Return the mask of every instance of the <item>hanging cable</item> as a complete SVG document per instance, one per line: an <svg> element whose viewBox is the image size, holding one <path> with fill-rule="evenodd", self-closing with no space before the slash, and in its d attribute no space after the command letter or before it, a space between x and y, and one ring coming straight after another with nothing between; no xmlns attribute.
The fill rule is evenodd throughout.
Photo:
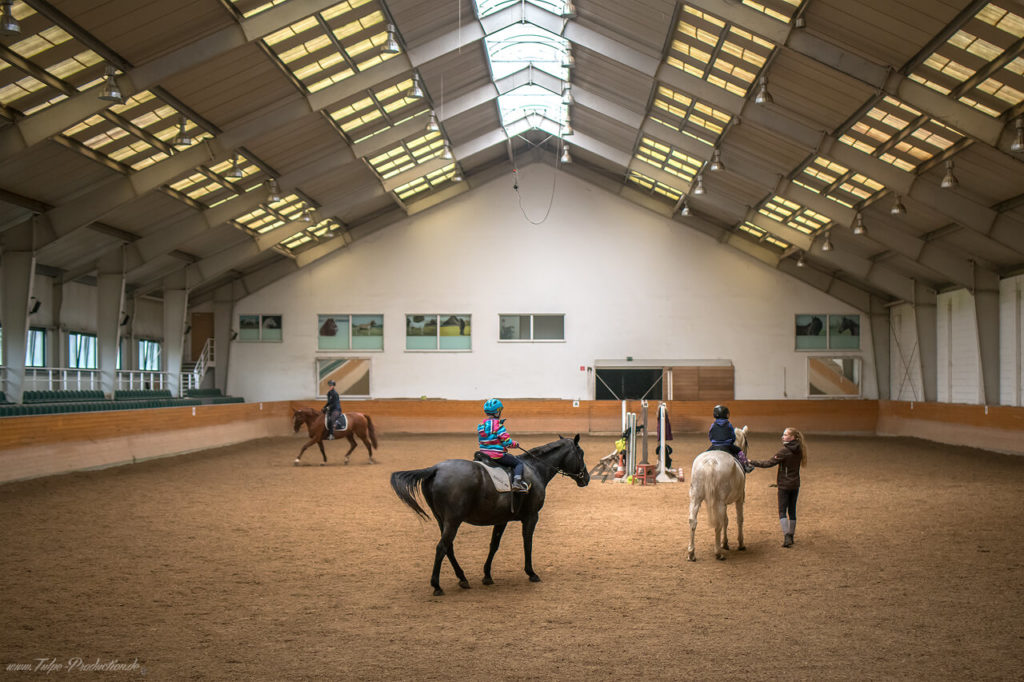
<svg viewBox="0 0 1024 682"><path fill-rule="evenodd" d="M557 151L554 156L555 162L553 169L552 185L548 205L543 217L539 220L533 220L527 213L523 203L523 198L519 189L518 174L518 169L515 160L514 150L510 141L509 148L509 153L512 161L514 182L513 188L517 195L519 207L525 219L530 223L534 225L539 225L544 223L549 217L557 187L557 179L558 171L557 167L558 159ZM519 136L523 140L532 145L530 141ZM545 142L532 146L538 147Z"/></svg>

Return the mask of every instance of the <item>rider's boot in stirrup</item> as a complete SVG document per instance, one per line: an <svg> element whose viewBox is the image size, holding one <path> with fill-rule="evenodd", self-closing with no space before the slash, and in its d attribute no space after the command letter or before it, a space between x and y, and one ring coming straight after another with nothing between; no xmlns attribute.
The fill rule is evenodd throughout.
<svg viewBox="0 0 1024 682"><path fill-rule="evenodd" d="M516 476L513 480L511 486L513 492L522 493L527 492L529 488L527 483L522 480L521 476Z"/></svg>

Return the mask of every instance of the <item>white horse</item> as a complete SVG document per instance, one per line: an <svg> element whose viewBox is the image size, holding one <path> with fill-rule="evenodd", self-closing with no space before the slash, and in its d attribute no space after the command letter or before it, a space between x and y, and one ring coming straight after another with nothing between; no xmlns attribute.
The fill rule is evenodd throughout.
<svg viewBox="0 0 1024 682"><path fill-rule="evenodd" d="M694 536L697 525L697 517L701 504L707 501L708 520L715 526L715 555L718 560L725 560L722 550L729 550L727 505L735 504L738 530L738 550L746 550L743 539L743 508L745 497L745 475L742 467L734 456L727 451L711 450L699 454L692 464L691 475L689 516L690 536L688 559L695 562ZM747 426L735 430L737 447L745 451L747 444Z"/></svg>

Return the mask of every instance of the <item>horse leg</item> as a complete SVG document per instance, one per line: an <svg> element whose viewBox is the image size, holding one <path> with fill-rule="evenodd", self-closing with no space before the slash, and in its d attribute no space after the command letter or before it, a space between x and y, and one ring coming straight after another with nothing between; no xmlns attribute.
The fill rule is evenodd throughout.
<svg viewBox="0 0 1024 682"><path fill-rule="evenodd" d="M317 442L319 448L322 455L323 460L321 466L326 465L327 461L326 455L322 440Z"/></svg>
<svg viewBox="0 0 1024 682"><path fill-rule="evenodd" d="M493 584L491 572L492 561L498 549L502 535L508 523L497 524L493 527L488 556L484 566L484 573L483 584L488 585Z"/></svg>
<svg viewBox="0 0 1024 682"><path fill-rule="evenodd" d="M723 530L727 529L727 524L726 507L724 503L720 502L715 502L715 515L717 518L715 532L715 555L717 560L725 560L726 557L723 553L723 548L720 541L723 534Z"/></svg>
<svg viewBox="0 0 1024 682"><path fill-rule="evenodd" d="M346 466L349 462L349 457L356 447L355 439L350 431L346 437L349 442L350 446L349 450L345 453L344 463Z"/></svg>
<svg viewBox="0 0 1024 682"><path fill-rule="evenodd" d="M443 523L439 521L441 528L441 537L436 547L434 565L430 584L435 588L434 595L439 597L445 593L441 588L439 582L440 567L444 557L447 556L459 580L459 586L467 590L470 586L469 582L454 556L453 545L458 528L460 524L447 522Z"/></svg>
<svg viewBox="0 0 1024 682"><path fill-rule="evenodd" d="M727 505L723 505L722 522L723 541L721 546L723 550L730 550L728 535L728 527L729 525L727 513Z"/></svg>
<svg viewBox="0 0 1024 682"><path fill-rule="evenodd" d="M700 498L691 500L689 515L690 539L688 550L688 561L696 561L694 541L695 537L695 530L697 526L697 517L702 501Z"/></svg>
<svg viewBox="0 0 1024 682"><path fill-rule="evenodd" d="M746 551L743 536L743 507L744 503L742 500L735 503L736 509L738 544L738 551Z"/></svg>
<svg viewBox="0 0 1024 682"><path fill-rule="evenodd" d="M299 465L302 456L306 449L307 449L314 444L315 440L311 438L300 450L300 452L294 461L295 466Z"/></svg>
<svg viewBox="0 0 1024 682"><path fill-rule="evenodd" d="M359 433L359 437L362 442L366 447L368 451L369 460L371 464L377 463L373 458L373 450L369 441L365 433Z"/></svg>
<svg viewBox="0 0 1024 682"><path fill-rule="evenodd" d="M522 530L524 547L525 563L524 569L528 576L531 582L541 582L540 578L534 571L532 565L532 545L533 535L538 519L538 514L533 514L522 521Z"/></svg>

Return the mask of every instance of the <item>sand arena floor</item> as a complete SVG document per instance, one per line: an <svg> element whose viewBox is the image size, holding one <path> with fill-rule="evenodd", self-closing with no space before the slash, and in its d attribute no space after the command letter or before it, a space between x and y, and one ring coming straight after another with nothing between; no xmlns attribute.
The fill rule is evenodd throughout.
<svg viewBox="0 0 1024 682"><path fill-rule="evenodd" d="M136 671L90 673L93 677L169 680L401 679L405 680L758 679L1020 679L1024 674L1024 458L906 439L811 437L809 465L804 471L795 548L780 548L773 470L758 470L748 477L744 552L732 551L723 563L712 558L713 532L701 511L696 563L686 562L688 484L642 487L593 482L586 489L558 476L551 485L535 538L534 566L544 582L532 584L523 572L520 525L511 523L495 561L493 587L479 584L491 529L462 526L455 550L474 587L462 591L446 562L440 578L447 595L434 598L428 582L438 530L399 502L387 483L390 473L472 454L473 436L382 435L377 465L368 465L362 448L342 467L343 443L327 443L331 464L292 466L300 436L259 441L130 466L1 485L0 676L19 680L44 674L12 670L44 659L67 669L68 661L138 663ZM676 463L688 467L704 438L676 434ZM612 437L583 435L588 467L611 450ZM776 450L777 434L753 434L752 456L764 459ZM555 436L516 434L528 445L541 445Z"/></svg>

